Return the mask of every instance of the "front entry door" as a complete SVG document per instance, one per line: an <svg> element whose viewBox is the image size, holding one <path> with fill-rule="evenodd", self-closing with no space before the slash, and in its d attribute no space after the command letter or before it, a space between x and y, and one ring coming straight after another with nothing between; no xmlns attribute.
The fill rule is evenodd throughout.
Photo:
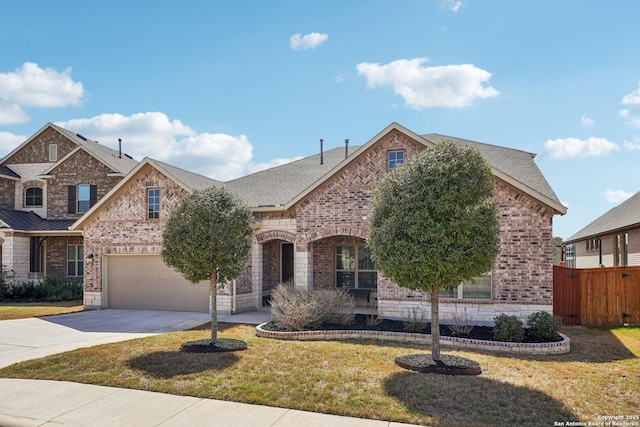
<svg viewBox="0 0 640 427"><path fill-rule="evenodd" d="M290 243L283 243L281 246L281 283L285 283L290 281L293 282L294 278L294 245Z"/></svg>

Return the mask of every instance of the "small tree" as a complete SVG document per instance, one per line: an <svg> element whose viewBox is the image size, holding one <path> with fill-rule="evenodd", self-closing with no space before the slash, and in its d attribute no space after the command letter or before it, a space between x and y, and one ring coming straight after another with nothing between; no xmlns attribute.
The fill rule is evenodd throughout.
<svg viewBox="0 0 640 427"><path fill-rule="evenodd" d="M251 246L253 218L250 209L232 194L223 189L212 188L202 191L197 191L181 199L174 207L167 221L163 234L163 244L162 257L165 263L178 271L188 280L195 284L204 280L209 280L211 291L211 345L217 344L217 310L216 303L217 285L237 278L244 268Z"/></svg>
<svg viewBox="0 0 640 427"><path fill-rule="evenodd" d="M477 150L467 147L458 147L449 142L444 142L415 156L383 177L376 185L367 219L369 227L367 241L377 268L387 277L403 287L428 292L431 300L432 336L432 359L441 366L438 293L442 289L449 289L490 270L494 259L499 250L499 235L498 206L492 199L494 188L491 170Z"/></svg>

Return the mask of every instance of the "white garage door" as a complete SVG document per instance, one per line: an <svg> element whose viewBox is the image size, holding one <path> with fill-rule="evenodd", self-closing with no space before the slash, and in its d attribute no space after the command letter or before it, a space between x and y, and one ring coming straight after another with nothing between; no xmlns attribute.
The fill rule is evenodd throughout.
<svg viewBox="0 0 640 427"><path fill-rule="evenodd" d="M205 281L195 285L186 280L180 274L164 264L160 255L107 255L105 260L107 304L111 308L203 312L209 312L209 287Z"/></svg>

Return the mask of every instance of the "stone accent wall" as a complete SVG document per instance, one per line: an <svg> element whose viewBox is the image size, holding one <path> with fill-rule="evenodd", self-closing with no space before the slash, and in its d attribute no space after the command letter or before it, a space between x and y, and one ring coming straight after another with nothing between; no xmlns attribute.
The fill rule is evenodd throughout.
<svg viewBox="0 0 640 427"><path fill-rule="evenodd" d="M15 197L14 197L16 185L16 181L11 180L3 178L0 178L0 209L6 209L11 210L15 209Z"/></svg>
<svg viewBox="0 0 640 427"><path fill-rule="evenodd" d="M50 144L57 144L58 161L68 154L78 146L59 132L53 129L47 129L19 151L7 160L8 164L13 163L49 163L49 148Z"/></svg>
<svg viewBox="0 0 640 427"><path fill-rule="evenodd" d="M68 214L68 186L75 186L81 184L97 185L97 200L99 200L115 186L121 179L121 177L110 177L106 175L111 171L105 165L83 151L79 151L56 168L53 172L54 178L49 184L47 190L47 218L55 219L70 218L79 218L82 214Z"/></svg>

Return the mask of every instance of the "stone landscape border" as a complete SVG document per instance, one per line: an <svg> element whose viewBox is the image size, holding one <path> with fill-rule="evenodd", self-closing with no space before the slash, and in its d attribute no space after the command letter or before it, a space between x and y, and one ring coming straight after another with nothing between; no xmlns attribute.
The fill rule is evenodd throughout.
<svg viewBox="0 0 640 427"><path fill-rule="evenodd" d="M256 333L257 337L285 340L302 340L313 341L359 339L374 339L382 341L423 344L431 344L431 335L418 333L365 330L322 330L285 332L287 331L271 331L263 328L266 323L256 326ZM562 340L557 342L537 343L524 343L489 341L455 337L441 336L441 345L464 349L536 355L549 355L564 354L570 352L570 338L561 333Z"/></svg>

